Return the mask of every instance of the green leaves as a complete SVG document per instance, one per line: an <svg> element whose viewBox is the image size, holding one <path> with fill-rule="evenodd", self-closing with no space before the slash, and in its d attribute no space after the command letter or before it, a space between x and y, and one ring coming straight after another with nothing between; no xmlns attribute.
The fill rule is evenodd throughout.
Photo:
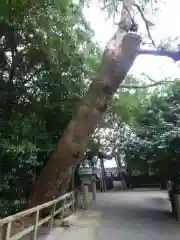
<svg viewBox="0 0 180 240"><path fill-rule="evenodd" d="M161 173L161 169L166 176L171 175L169 165L173 160L179 161L178 155L180 150L179 146L180 142L180 130L179 132L180 123L178 115L180 113L179 104L178 94L180 91L179 87L177 89L176 104L174 103L172 94L167 87L163 94L157 92L151 93L150 97L147 104L143 105L141 109L137 109L136 116L137 116L136 121L139 122L139 127L135 129L136 136L134 142L127 142L126 148L127 160L130 161L130 165L136 169L140 168L139 163L143 165L145 160L147 166L151 171L155 173L158 168L159 175ZM131 148L127 147L131 145Z"/></svg>
<svg viewBox="0 0 180 240"><path fill-rule="evenodd" d="M104 125L104 132L107 131L107 137L106 141L112 150L113 147L117 153L121 156L121 160L125 163L130 171L135 174L147 173L152 174L158 174L166 178L173 177L176 172L172 166L174 161L179 163L180 145L180 99L180 87L178 79L176 85L176 94L173 93L171 86L167 86L156 88L153 92L146 89L125 90L121 90L115 95L110 107L109 107L107 116L105 117L106 125ZM130 76L130 77L126 79L128 85L130 82L131 84L138 83L138 80ZM109 131L115 132L110 139ZM112 140L108 143L108 139ZM117 130L117 125L120 128Z"/></svg>
<svg viewBox="0 0 180 240"><path fill-rule="evenodd" d="M0 196L1 200L0 205L0 215L3 216L14 213L23 207L30 192L33 183L38 176L45 162L54 149L57 142L71 118L74 111L81 100L87 87L87 80L95 69L94 59L97 59L97 49L91 40L93 32L85 18L79 5L75 4L70 0L33 1L17 0L8 1L2 0L0 4L1 17L0 22L0 46L7 59L7 64L6 68L0 70L0 177ZM9 5L11 1L11 8ZM9 22L10 17L12 21Z"/></svg>

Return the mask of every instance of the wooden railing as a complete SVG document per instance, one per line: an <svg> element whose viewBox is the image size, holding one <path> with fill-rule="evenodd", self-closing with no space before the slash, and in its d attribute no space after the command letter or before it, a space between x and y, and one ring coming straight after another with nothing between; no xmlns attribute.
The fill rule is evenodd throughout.
<svg viewBox="0 0 180 240"><path fill-rule="evenodd" d="M31 234L31 239L35 240L37 239L38 229L40 226L48 222L49 222L49 232L51 232L53 225L54 221L54 217L59 214L62 221L63 221L65 208L66 209L71 207L72 208L72 212L74 212L74 207L75 199L74 192L70 192L56 199L51 201L35 207L18 213L14 215L12 215L0 220L0 227L2 227L2 240L17 240L21 238L26 235ZM33 217L34 223L29 226L26 228L13 234L11 230L12 230L12 224L17 221L34 213ZM40 211L51 206L51 214L44 218L40 218Z"/></svg>

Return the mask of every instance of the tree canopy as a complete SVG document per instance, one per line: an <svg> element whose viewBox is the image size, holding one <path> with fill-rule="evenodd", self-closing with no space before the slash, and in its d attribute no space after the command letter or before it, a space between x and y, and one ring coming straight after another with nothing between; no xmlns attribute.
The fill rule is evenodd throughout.
<svg viewBox="0 0 180 240"><path fill-rule="evenodd" d="M1 182L0 189L1 207L0 211L2 216L18 211L25 204L33 183L35 181L48 157L54 149L58 139L62 134L73 113L78 105L87 88L90 75L95 71L98 65L100 51L91 40L93 32L83 15L81 6L69 1L2 1L0 4L1 13L0 28L0 85L0 137L1 141L0 148L0 170Z"/></svg>
<svg viewBox="0 0 180 240"><path fill-rule="evenodd" d="M162 88L163 89L158 89L145 99L141 100L141 107L136 110L135 123L132 127L135 134L131 142L126 142L124 146L127 158L132 168L141 170L147 172L151 174L158 174L162 175L166 178L171 179L176 173L173 166L175 167L178 172L177 164L179 161L178 157L179 153L179 106L180 94L179 81L177 81L176 86L176 92L177 93L173 94L172 88L167 86Z"/></svg>

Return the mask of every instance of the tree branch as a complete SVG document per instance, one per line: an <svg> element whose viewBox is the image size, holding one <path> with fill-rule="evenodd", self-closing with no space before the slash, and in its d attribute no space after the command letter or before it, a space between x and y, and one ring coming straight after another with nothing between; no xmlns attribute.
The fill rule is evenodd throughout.
<svg viewBox="0 0 180 240"><path fill-rule="evenodd" d="M166 83L170 84L174 82L172 81L166 81L162 80L164 81L155 82L151 84L145 85L122 85L124 84L120 85L119 89L120 88L135 89L144 88L148 88L164 84L168 84Z"/></svg>
<svg viewBox="0 0 180 240"><path fill-rule="evenodd" d="M174 60L175 62L180 61L180 51L176 51L175 53L175 51L167 50L141 50L140 49L139 54L144 55L150 55L159 56L163 56L168 57Z"/></svg>
<svg viewBox="0 0 180 240"><path fill-rule="evenodd" d="M156 83L158 81L156 81L149 76L144 73L141 73L141 75L149 79L151 82Z"/></svg>
<svg viewBox="0 0 180 240"><path fill-rule="evenodd" d="M151 41L153 46L156 48L157 48L155 43L151 35L149 28L149 22L145 17L139 5L138 4L134 4L134 5L138 10L142 18L143 19L147 30L148 36L149 37Z"/></svg>
<svg viewBox="0 0 180 240"><path fill-rule="evenodd" d="M133 19L129 10L126 6L125 2L123 1L122 1L124 9L126 10L130 18L132 23L134 23L134 19Z"/></svg>

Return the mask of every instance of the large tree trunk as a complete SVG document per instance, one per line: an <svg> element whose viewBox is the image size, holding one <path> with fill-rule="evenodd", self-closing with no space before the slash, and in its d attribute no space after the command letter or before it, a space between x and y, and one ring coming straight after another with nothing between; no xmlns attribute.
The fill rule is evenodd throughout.
<svg viewBox="0 0 180 240"><path fill-rule="evenodd" d="M104 52L101 66L95 78L93 79L88 91L80 107L68 125L63 135L57 145L56 149L43 169L34 187L28 203L28 208L45 202L51 200L57 196L59 188L63 188L64 183L69 180L69 176L74 170L76 165L83 159L86 149L89 137L94 131L97 126L100 122L103 114L106 110L109 102L117 89L124 79L138 53L141 39L137 34L129 34L124 30L124 26L129 27L130 25L130 20L128 12L124 9L123 9L120 23L114 37L109 42ZM128 8L131 12L132 6L132 0L127 0L126 8Z"/></svg>

